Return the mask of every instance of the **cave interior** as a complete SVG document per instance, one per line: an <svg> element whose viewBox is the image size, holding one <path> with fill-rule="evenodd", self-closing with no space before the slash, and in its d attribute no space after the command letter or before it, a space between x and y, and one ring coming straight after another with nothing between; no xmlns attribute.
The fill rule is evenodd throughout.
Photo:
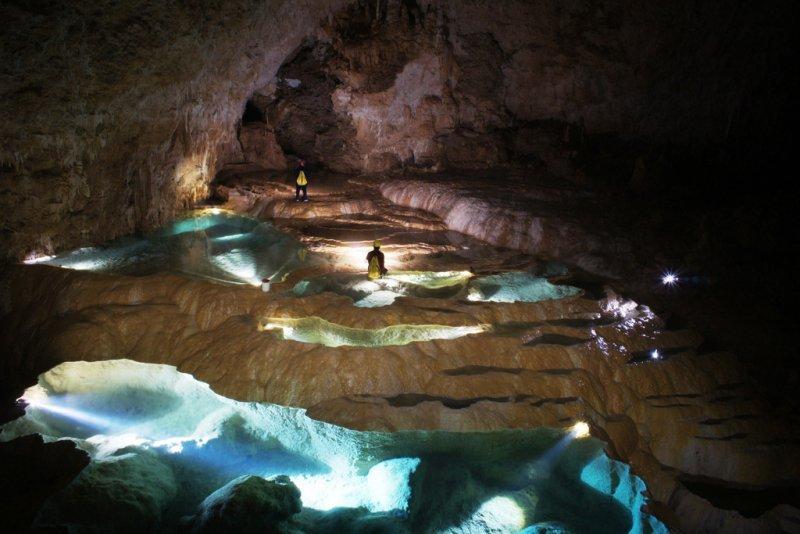
<svg viewBox="0 0 800 534"><path fill-rule="evenodd" d="M798 292L791 250L797 250L796 197L785 187L796 148L795 6L791 0L637 2L630 0L238 0L144 1L10 0L0 4L0 214L0 526L7 532L800 532L800 367L789 306ZM367 255L379 250L383 271L374 273Z"/></svg>

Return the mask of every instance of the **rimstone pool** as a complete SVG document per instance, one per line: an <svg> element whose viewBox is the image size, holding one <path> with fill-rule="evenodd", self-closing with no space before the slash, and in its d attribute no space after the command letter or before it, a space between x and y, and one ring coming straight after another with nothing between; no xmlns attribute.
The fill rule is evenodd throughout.
<svg viewBox="0 0 800 534"><path fill-rule="evenodd" d="M670 329L651 309L558 262L493 246L442 228L436 220L386 205L380 213L352 215L336 196L317 202L318 218L264 218L264 206L247 215L221 208L201 208L157 231L51 257L31 257L11 289L14 302L34 298L53 314L8 324L19 339L45 340L45 353L34 351L25 363L41 375L19 400L25 415L3 426L0 439L10 445L20 436L41 435L48 444L68 440L88 455L88 465L70 482L44 500L34 525L80 532L121 531L131 524L154 531L391 532L481 533L486 532L667 532L663 519L651 515L650 499L665 499L677 489L677 471L704 476L730 469L729 478L749 479L718 452L728 438L757 423L767 439L778 439L780 428L746 416L744 380L739 375L714 373L727 356L701 353L702 339L692 331ZM375 281L365 277L366 253L377 238L383 240L389 274ZM263 277L273 281L267 294L258 287ZM688 492L680 502L698 503L699 496ZM299 210L298 205L286 202L277 211Z"/></svg>
<svg viewBox="0 0 800 534"><path fill-rule="evenodd" d="M215 208L201 209L153 234L138 238L126 237L100 247L84 248L54 257L34 258L29 262L72 269L137 276L169 271L225 283L260 285L262 278L282 279L302 262L300 251L304 249L295 239L278 230L270 223Z"/></svg>
<svg viewBox="0 0 800 534"><path fill-rule="evenodd" d="M517 532L667 532L657 520L641 511L644 484L623 464L605 456L600 442L565 430L547 429L469 433L431 432L359 432L309 419L303 410L262 403L236 402L214 393L208 386L170 366L137 363L126 359L92 363L78 362L64 363L42 375L21 399L27 404L25 416L4 426L0 439L6 440L36 432L49 441L68 438L89 454L92 461L68 487L49 501L36 520L36 527L61 526L76 531L125 529L126 521L135 520L142 528L169 531L201 522L208 495L218 489L217 498L226 498L224 486L258 476L271 481L284 474L298 488L302 509L286 516L287 525L318 532L365 530L387 532Z"/></svg>

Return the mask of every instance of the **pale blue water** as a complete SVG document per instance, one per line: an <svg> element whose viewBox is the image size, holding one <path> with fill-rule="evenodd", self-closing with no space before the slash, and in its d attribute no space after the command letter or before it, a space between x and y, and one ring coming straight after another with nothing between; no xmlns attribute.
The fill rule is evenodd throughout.
<svg viewBox="0 0 800 534"><path fill-rule="evenodd" d="M299 282L294 286L293 291L296 296L306 296L327 292L348 296L356 307L378 307L390 305L399 297L406 296L428 298L457 299L485 302L534 302L564 298L579 294L581 290L574 286L553 284L546 278L529 272L515 271L485 276L473 276L468 272L407 272L399 271L390 273L382 279L368 280L365 274L340 273L320 276Z"/></svg>
<svg viewBox="0 0 800 534"><path fill-rule="evenodd" d="M179 220L152 234L141 238L127 237L112 242L104 246L80 249L39 263L74 269L132 275L144 275L164 271L181 273L227 283L258 285L262 278L280 279L303 262L305 256L300 255L301 244L269 223L226 212L215 213L205 210L184 219Z"/></svg>
<svg viewBox="0 0 800 534"><path fill-rule="evenodd" d="M41 376L38 385L28 389L23 398L30 403L23 417L2 427L1 440L37 432L51 439L70 439L92 455L92 462L71 484L48 501L37 521L39 526L69 527L74 532L113 532L128 526L133 516L143 530L177 531L180 517L192 513L204 498L238 476L249 474L267 477L285 473L299 487L304 507L290 525L300 532L350 532L369 524L375 532L515 532L527 528L529 532L667 532L662 524L642 511L644 485L626 465L606 457L598 440L577 438L562 429L466 433L438 432L360 432L309 419L303 410L267 404L237 402L215 394L208 386L168 366L118 360L102 362L68 362Z"/></svg>

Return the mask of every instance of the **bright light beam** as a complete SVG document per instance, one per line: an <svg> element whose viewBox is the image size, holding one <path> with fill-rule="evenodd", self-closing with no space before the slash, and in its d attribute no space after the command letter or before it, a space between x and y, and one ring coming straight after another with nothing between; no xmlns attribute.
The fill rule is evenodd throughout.
<svg viewBox="0 0 800 534"><path fill-rule="evenodd" d="M24 401L32 408L44 411L70 419L76 422L85 424L97 429L109 430L116 425L106 418L77 409L58 405L44 400L36 399L28 399L24 398L20 399Z"/></svg>
<svg viewBox="0 0 800 534"><path fill-rule="evenodd" d="M569 446L575 440L591 436L590 426L584 421L579 421L569 428L565 435L556 443L531 464L529 468L529 475L535 478L546 478L550 476L553 468Z"/></svg>

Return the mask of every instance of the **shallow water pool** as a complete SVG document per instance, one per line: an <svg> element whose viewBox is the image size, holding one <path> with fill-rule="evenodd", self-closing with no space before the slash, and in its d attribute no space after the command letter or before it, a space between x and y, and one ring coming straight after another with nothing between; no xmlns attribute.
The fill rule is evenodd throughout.
<svg viewBox="0 0 800 534"><path fill-rule="evenodd" d="M70 269L95 271L137 276L166 271L176 272L225 283L259 285L262 278L281 279L306 260L305 250L297 240L275 228L272 224L229 212L214 210L198 210L188 217L177 221L150 235L141 238L125 237L101 247L84 248L37 262Z"/></svg>
<svg viewBox="0 0 800 534"><path fill-rule="evenodd" d="M303 410L262 403L237 402L215 394L208 386L170 366L118 361L64 363L40 377L38 384L25 391L26 415L2 427L1 440L39 432L48 440L71 439L90 454L93 460L73 482L48 500L37 519L37 526L67 527L75 531L117 531L130 528L132 520L140 530L177 531L182 517L193 514L205 497L235 478L247 474L268 477L287 474L300 491L303 509L284 526L301 532L348 532L369 526L376 532L517 532L521 530L556 532L667 532L660 522L641 511L645 486L628 467L605 456L601 442L558 429L465 433L437 432L360 432L309 419Z"/></svg>
<svg viewBox="0 0 800 534"><path fill-rule="evenodd" d="M337 273L320 276L297 283L292 290L296 296L308 296L328 291L349 297L357 307L378 307L390 305L399 297L406 296L429 298L452 298L459 294L473 275L467 271L393 271L383 278L371 280L361 273Z"/></svg>
<svg viewBox="0 0 800 534"><path fill-rule="evenodd" d="M374 329L355 328L329 322L319 317L308 317L304 318L270 318L260 328L264 330L278 330L284 338L305 343L320 344L330 347L349 346L375 347L405 345L410 343L440 339L454 339L465 336L484 332L490 329L489 325L450 326L430 324L403 324Z"/></svg>
<svg viewBox="0 0 800 534"><path fill-rule="evenodd" d="M551 283L548 279L526 272L515 271L477 278L471 281L467 293L467 299L472 301L489 302L536 302L564 298L578 294L581 290L579 288L567 285L558 285Z"/></svg>
<svg viewBox="0 0 800 534"><path fill-rule="evenodd" d="M292 288L295 296L306 296L327 292L331 292L349 297L357 307L381 307L393 304L398 297L404 296L426 298L461 299L478 302L537 302L545 300L560 299L579 294L581 290L574 286L553 284L546 278L529 272L515 271L485 276L476 276L468 271L393 271L382 279L371 280L361 273L339 273L320 276L299 282Z"/></svg>

